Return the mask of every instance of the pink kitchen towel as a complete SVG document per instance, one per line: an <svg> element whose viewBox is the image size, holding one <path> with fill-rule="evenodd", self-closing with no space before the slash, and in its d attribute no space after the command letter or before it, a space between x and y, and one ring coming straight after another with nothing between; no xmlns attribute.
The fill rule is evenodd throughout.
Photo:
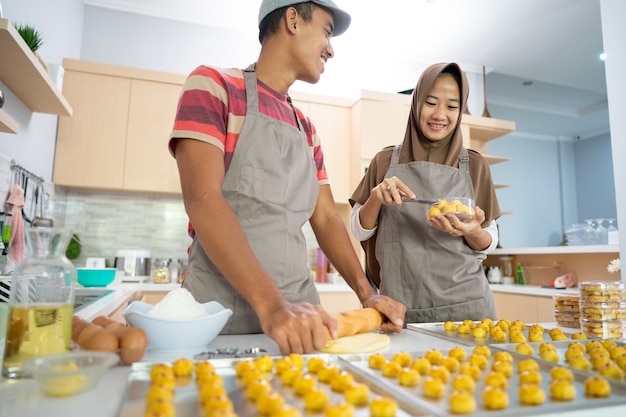
<svg viewBox="0 0 626 417"><path fill-rule="evenodd" d="M24 223L22 215L22 209L25 203L24 193L22 189L19 185L15 185L6 203L11 206L12 220L9 244L9 252L8 257L17 264L24 258L25 248L25 244Z"/></svg>

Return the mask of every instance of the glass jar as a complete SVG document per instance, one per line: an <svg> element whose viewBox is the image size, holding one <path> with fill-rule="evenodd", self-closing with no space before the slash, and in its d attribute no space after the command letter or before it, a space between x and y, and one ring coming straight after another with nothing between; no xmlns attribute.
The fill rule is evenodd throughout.
<svg viewBox="0 0 626 417"><path fill-rule="evenodd" d="M178 260L179 264L177 282L182 284L186 276L188 269L188 261L185 257L185 259L182 258Z"/></svg>
<svg viewBox="0 0 626 417"><path fill-rule="evenodd" d="M70 230L55 228L37 228L26 228L25 233L27 248L27 256L16 266L11 279L11 288L8 305L9 309L2 370L2 375L7 378L20 378L32 376L23 370L23 364L30 359L56 353L66 352L70 350L74 293L77 280L76 268L65 256L66 249L72 234Z"/></svg>
<svg viewBox="0 0 626 417"><path fill-rule="evenodd" d="M168 283L170 282L170 274L169 267L170 259L166 258L155 258L154 266L152 270L152 274L153 282L161 284Z"/></svg>

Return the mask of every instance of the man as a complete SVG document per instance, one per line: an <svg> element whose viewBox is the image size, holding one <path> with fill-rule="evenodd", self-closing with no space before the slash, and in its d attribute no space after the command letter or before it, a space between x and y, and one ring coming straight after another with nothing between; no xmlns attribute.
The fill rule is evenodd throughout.
<svg viewBox="0 0 626 417"><path fill-rule="evenodd" d="M190 220L190 233L193 239L189 254L189 273L183 284L200 303L216 299L235 313L222 332L228 334L264 333L276 341L282 353L307 353L324 347L327 328L332 338L336 336L336 321L319 306L319 298L307 261L306 243L301 228L308 219L323 251L355 292L364 306L375 308L388 318L381 328L387 331L401 331L405 310L404 305L376 293L366 278L335 206L323 163L323 154L313 125L291 102L287 90L298 79L314 84L318 81L326 63L335 54L330 42L332 36L342 33L349 27L350 17L330 0L263 0L259 15L259 37L262 47L257 62L244 70L199 67L190 74L184 86L170 143L170 150L175 155L180 175L185 207Z"/></svg>

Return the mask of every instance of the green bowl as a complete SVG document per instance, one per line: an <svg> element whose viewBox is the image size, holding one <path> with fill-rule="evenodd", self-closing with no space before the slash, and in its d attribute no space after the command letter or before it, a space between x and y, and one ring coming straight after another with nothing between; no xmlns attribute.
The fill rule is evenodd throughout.
<svg viewBox="0 0 626 417"><path fill-rule="evenodd" d="M115 276L116 272L116 268L102 268L98 269L90 268L76 268L78 277L78 283L85 287L104 287L114 281Z"/></svg>

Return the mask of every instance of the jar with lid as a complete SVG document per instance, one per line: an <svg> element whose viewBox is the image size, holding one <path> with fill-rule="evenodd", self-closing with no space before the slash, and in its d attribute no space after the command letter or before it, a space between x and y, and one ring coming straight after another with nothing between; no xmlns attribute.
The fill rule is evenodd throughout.
<svg viewBox="0 0 626 417"><path fill-rule="evenodd" d="M188 268L188 260L185 258L180 258L182 259L178 259L179 265L178 275L177 280L178 283L183 283L184 279L185 279Z"/></svg>
<svg viewBox="0 0 626 417"><path fill-rule="evenodd" d="M170 282L170 274L169 267L170 259L166 258L155 258L154 266L152 270L152 274L153 282L161 284L168 283Z"/></svg>

